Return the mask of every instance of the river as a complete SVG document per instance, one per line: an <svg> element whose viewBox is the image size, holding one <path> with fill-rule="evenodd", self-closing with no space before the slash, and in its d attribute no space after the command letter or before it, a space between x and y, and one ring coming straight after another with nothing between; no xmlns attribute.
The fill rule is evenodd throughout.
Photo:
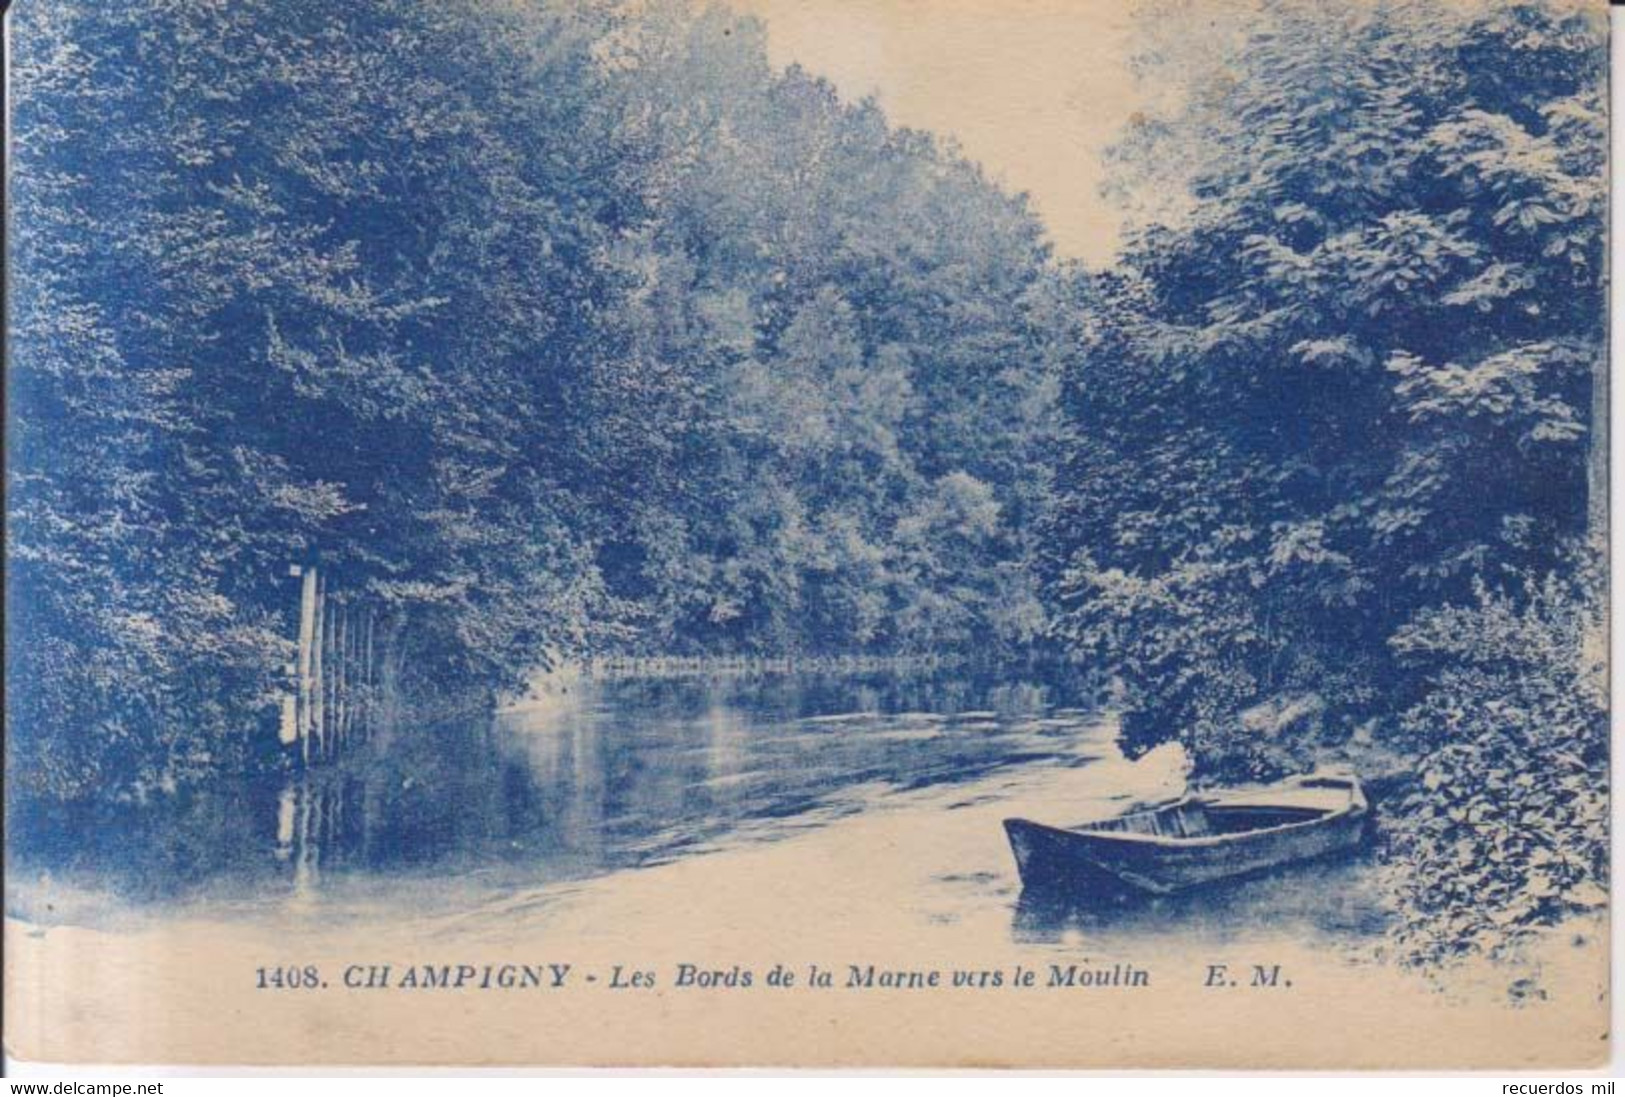
<svg viewBox="0 0 1625 1097"><path fill-rule="evenodd" d="M175 913L331 926L380 919L449 919L464 929L508 922L578 891L679 861L720 857L845 826L854 841L849 865L808 865L808 874L829 871L929 930L975 918L1004 925L1007 937L1038 942L1086 935L1107 944L1195 934L1222 940L1264 932L1356 950L1381 934L1383 914L1367 859L1311 866L1204 894L1199 901L1164 900L1127 909L1053 908L1022 897L998 822L1008 814L1077 823L1179 795L1184 786L1183 757L1167 747L1131 763L1117 749L1115 720L1091 699L1007 676L933 672L845 675L696 676L661 679L545 678L493 718L401 732L349 764L312 775L241 780L143 805L104 805L29 821L12 875L11 913L42 922L159 918ZM880 826L873 841L910 850L903 869L860 841L859 818Z"/></svg>
<svg viewBox="0 0 1625 1097"><path fill-rule="evenodd" d="M1013 814L1063 823L1101 818L1182 794L1187 767L1176 746L1125 759L1112 712L1050 683L955 673L548 680L492 718L403 730L343 765L304 777L241 781L148 804L14 815L6 929L8 978L28 978L38 1004L17 1030L35 1053L120 1061L526 1063L1072 1065L1384 1066L1592 1061L1607 972L1602 928L1565 925L1518 972L1489 964L1451 973L1448 990L1384 960L1386 913L1371 851L1160 900L1040 902L1022 892L1000 822ZM416 991L408 972L554 970L573 971L567 992ZM77 996L40 988L127 987L99 998L92 1022ZM1513 1001L1508 986L1530 973L1542 992ZM272 990L287 971L306 973L297 990Z"/></svg>

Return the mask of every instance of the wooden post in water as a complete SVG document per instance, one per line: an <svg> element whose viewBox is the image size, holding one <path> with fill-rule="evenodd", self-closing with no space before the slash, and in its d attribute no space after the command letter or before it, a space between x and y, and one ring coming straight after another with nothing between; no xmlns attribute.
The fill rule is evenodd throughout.
<svg viewBox="0 0 1625 1097"><path fill-rule="evenodd" d="M331 598L329 612L328 659L327 677L329 684L328 717L328 758L333 759L338 756L342 729L342 677L343 669L340 636L343 608L342 595Z"/></svg>
<svg viewBox="0 0 1625 1097"><path fill-rule="evenodd" d="M312 732L315 738L315 752L319 759L325 757L327 744L327 705L326 650L329 623L326 602L327 578L325 574L319 574L317 579L316 602L316 621L314 645L313 682Z"/></svg>
<svg viewBox="0 0 1625 1097"><path fill-rule="evenodd" d="M302 571L297 666L296 733L299 740L302 763L308 765L310 758L310 737L312 728L313 656L317 594L317 568L308 565Z"/></svg>
<svg viewBox="0 0 1625 1097"><path fill-rule="evenodd" d="M357 607L352 607L349 624L349 648L348 661L350 669L349 674L352 681L347 736L358 735L361 721L364 717L364 675L360 662L360 647L362 623L362 615Z"/></svg>
<svg viewBox="0 0 1625 1097"><path fill-rule="evenodd" d="M346 702L345 737L347 744L354 735L361 707L359 668L357 664L357 651L359 636L359 627L357 610L353 603L346 607L345 649L346 673Z"/></svg>
<svg viewBox="0 0 1625 1097"><path fill-rule="evenodd" d="M330 756L337 758L342 748L344 706L344 669L342 639L343 619L345 607L342 595L338 595L332 603L329 657L331 661L329 675L331 685L329 721L330 725Z"/></svg>
<svg viewBox="0 0 1625 1097"><path fill-rule="evenodd" d="M278 741L281 746L293 746L299 742L298 715L298 679L299 669L297 655L299 624L296 620L295 631L296 650L294 659L282 665L281 681L285 688L278 694ZM293 564L288 566L287 575L299 579L304 571L301 565Z"/></svg>
<svg viewBox="0 0 1625 1097"><path fill-rule="evenodd" d="M338 602L335 620L335 661L334 684L335 695L334 750L336 756L343 748L348 732L349 700L348 695L348 625L349 607L347 601L342 600Z"/></svg>
<svg viewBox="0 0 1625 1097"><path fill-rule="evenodd" d="M324 758L330 760L334 756L337 730L337 678L338 664L335 649L337 610L331 591L330 577L323 585L324 623L323 669L324 694L323 729Z"/></svg>
<svg viewBox="0 0 1625 1097"><path fill-rule="evenodd" d="M373 735L377 713L376 678L374 656L374 642L375 620L374 612L369 606L365 615L364 646L363 658L364 680L367 689L363 733L364 739L370 741Z"/></svg>

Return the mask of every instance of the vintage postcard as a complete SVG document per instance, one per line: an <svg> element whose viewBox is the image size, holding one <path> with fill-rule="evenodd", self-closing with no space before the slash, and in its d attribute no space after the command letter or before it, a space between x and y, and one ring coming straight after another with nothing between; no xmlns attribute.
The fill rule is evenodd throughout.
<svg viewBox="0 0 1625 1097"><path fill-rule="evenodd" d="M1609 1057L1607 576L1607 16L1600 2L1532 0L22 0L8 14L5 1042L12 1057L57 1063L1228 1068L1587 1068Z"/></svg>

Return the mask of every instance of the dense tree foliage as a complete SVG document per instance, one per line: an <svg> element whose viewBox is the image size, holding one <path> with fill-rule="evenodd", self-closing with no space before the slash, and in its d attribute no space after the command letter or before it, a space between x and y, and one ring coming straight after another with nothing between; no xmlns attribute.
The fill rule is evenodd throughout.
<svg viewBox="0 0 1625 1097"><path fill-rule="evenodd" d="M1035 219L956 155L802 72L773 73L756 23L659 7L632 18L604 6L534 5L145 0L129 5L27 4L16 14L11 595L16 771L67 794L111 781L147 790L252 760L294 629L289 563L319 559L344 587L384 607L414 682L427 688L495 689L541 663L597 651L886 652L1020 644L1042 626L1023 539L1044 484L1029 472L1047 408L1032 322L1047 257Z"/></svg>
<svg viewBox="0 0 1625 1097"><path fill-rule="evenodd" d="M1047 409L1034 313L1042 299L1046 252L1033 217L922 134L890 129L873 103L844 107L828 85L797 69L776 76L766 64L760 27L716 12L693 21L670 11L623 29L609 58L626 114L617 132L638 149L645 216L636 235L610 253L630 292L615 334L618 378L590 404L599 423L623 423L586 492L612 483L621 489L598 514L607 576L648 615L644 642L689 650L930 650L1020 643L1042 626L1021 540L1044 483L1030 474ZM626 400L633 386L648 386L648 402Z"/></svg>
<svg viewBox="0 0 1625 1097"><path fill-rule="evenodd" d="M1565 780L1599 786L1607 777L1601 693L1577 688L1599 665L1585 659L1579 624L1601 593L1585 576L1593 381L1604 369L1604 49L1595 13L1539 3L1460 7L1397 2L1353 5L1270 4L1217 63L1210 53L1186 104L1142 123L1118 150L1127 193L1189 164L1189 212L1141 227L1115 270L1077 282L1085 349L1066 373L1068 435L1054 526L1062 550L1049 562L1061 634L1079 654L1119 665L1128 691L1127 732L1141 744L1182 737L1209 771L1266 775L1379 746L1424 767L1456 797L1490 813L1423 841L1404 812L1392 816L1410 852L1433 850L1406 893L1416 899L1439 883L1441 856L1506 874L1495 902L1518 890L1513 861L1483 843L1492 819L1518 829L1530 846L1567 851L1578 867L1552 887L1597 881L1605 831L1595 810L1557 826L1572 804L1532 823L1493 791L1514 778L1560 804L1571 794L1539 760L1560 739L1575 765ZM1191 60L1176 51L1148 63L1177 67Z"/></svg>

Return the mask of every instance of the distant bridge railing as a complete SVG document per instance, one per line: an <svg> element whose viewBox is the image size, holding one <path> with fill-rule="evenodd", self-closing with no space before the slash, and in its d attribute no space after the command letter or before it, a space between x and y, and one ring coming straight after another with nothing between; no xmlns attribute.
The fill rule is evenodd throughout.
<svg viewBox="0 0 1625 1097"><path fill-rule="evenodd" d="M838 674L924 672L955 668L964 662L963 657L952 655L889 655L843 654L833 655L762 656L758 655L695 655L603 656L584 660L579 664L580 674L597 679L657 678L728 675L750 676L801 673L821 673Z"/></svg>

